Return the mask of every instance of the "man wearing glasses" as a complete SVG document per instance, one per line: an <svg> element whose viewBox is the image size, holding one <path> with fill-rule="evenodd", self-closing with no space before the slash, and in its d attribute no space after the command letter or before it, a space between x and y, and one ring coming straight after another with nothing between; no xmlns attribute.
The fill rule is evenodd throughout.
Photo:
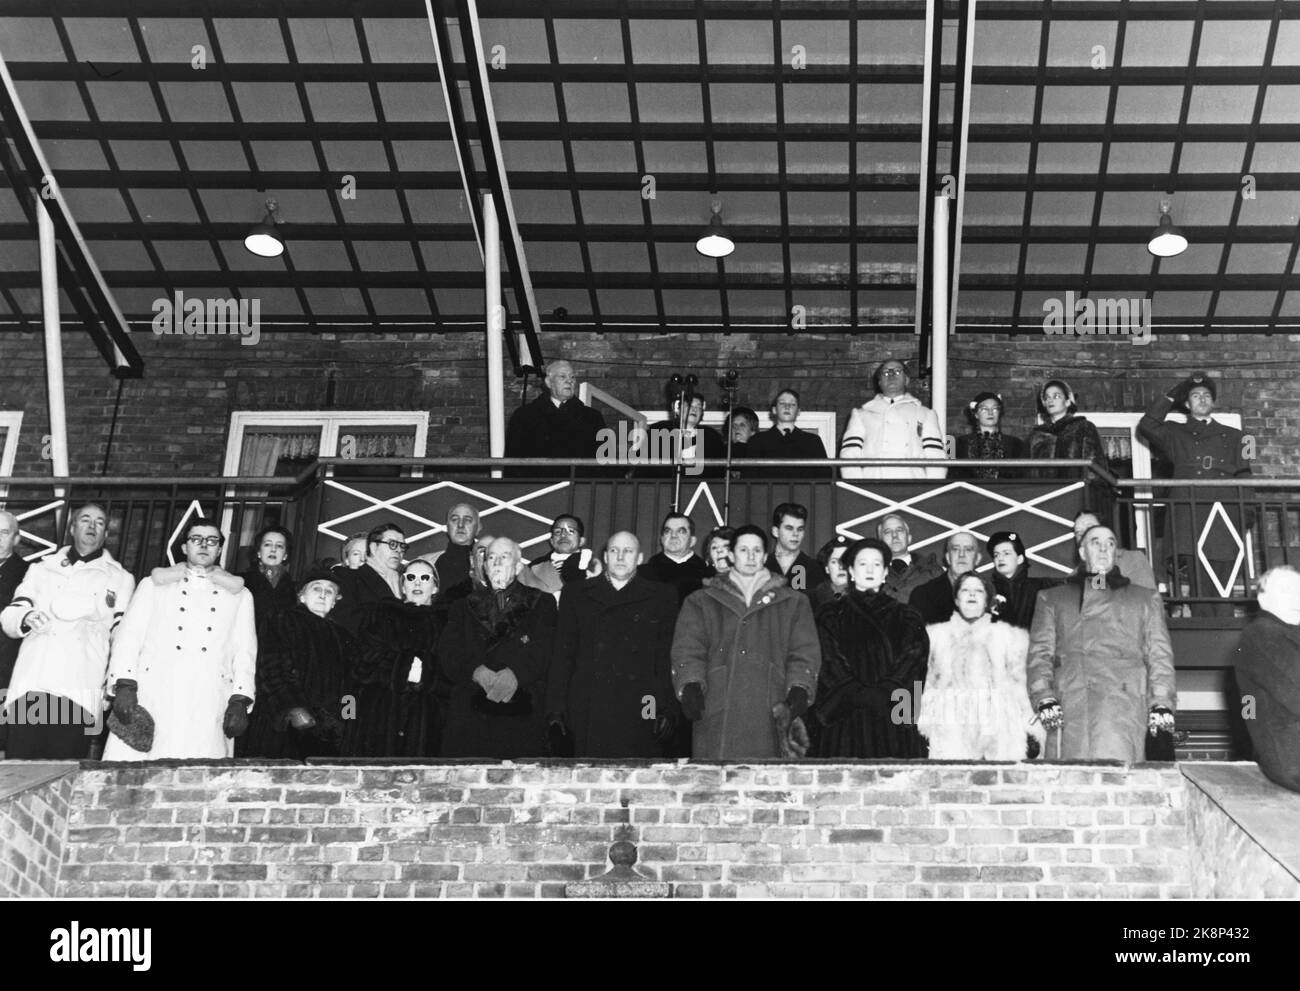
<svg viewBox="0 0 1300 991"><path fill-rule="evenodd" d="M403 530L391 523L382 523L368 532L366 540L366 557L362 567L339 575L341 586L340 602L336 612L338 622L355 635L361 622L363 607L378 602L398 600L402 598L401 571L407 546Z"/></svg>
<svg viewBox="0 0 1300 991"><path fill-rule="evenodd" d="M552 525L549 551L529 562L530 569L537 582L525 581L525 584L541 587L557 596L564 585L585 580L600 573L600 564L590 549L585 547L585 527L581 519L569 514L563 514L555 519Z"/></svg>
<svg viewBox="0 0 1300 991"><path fill-rule="evenodd" d="M199 519L187 526L183 545L184 561L172 567L156 568L142 580L115 637L108 676L114 694L113 713L124 726L141 717L142 708L152 716L155 727L149 750L137 750L114 731L105 746L104 759L113 762L169 758L220 759L234 756L234 739L247 731L254 696L257 643L253 600L243 581L218 566L224 538L216 524Z"/></svg>
<svg viewBox="0 0 1300 991"><path fill-rule="evenodd" d="M4 633L22 641L4 709L0 709L0 718L8 722L7 756L12 759L85 759L102 723L104 673L108 663L110 638L131 599L135 581L104 548L108 526L106 511L97 504L85 504L73 513L70 524L71 544L33 564L0 617Z"/></svg>
<svg viewBox="0 0 1300 991"><path fill-rule="evenodd" d="M936 414L908 392L909 379L903 362L887 358L878 368L872 380L877 394L867 403L852 411L838 454L841 459L876 458L944 460L944 436ZM843 467L842 474L845 479L910 478L943 479L947 468L936 465L932 467L867 466Z"/></svg>

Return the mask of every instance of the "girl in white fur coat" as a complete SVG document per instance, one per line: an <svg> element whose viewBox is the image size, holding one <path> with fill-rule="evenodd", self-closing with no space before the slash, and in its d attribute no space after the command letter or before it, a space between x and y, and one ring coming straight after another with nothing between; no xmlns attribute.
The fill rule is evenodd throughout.
<svg viewBox="0 0 1300 991"><path fill-rule="evenodd" d="M948 621L927 626L931 649L918 720L918 730L928 738L930 759L989 760L1012 761L1025 759L1029 738L1035 739L1041 751L1045 735L1030 704L1026 676L1028 632L1008 624L994 622L988 611L990 596L983 577L970 572L959 579L953 592L957 610Z"/></svg>

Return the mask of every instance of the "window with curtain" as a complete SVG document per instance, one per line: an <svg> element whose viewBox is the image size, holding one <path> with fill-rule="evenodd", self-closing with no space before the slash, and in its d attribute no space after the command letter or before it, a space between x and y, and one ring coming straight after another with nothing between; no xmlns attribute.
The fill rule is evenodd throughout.
<svg viewBox="0 0 1300 991"><path fill-rule="evenodd" d="M282 429L262 427L244 432L238 473L243 476L294 476L319 456L321 431L319 427L307 428L288 426Z"/></svg>

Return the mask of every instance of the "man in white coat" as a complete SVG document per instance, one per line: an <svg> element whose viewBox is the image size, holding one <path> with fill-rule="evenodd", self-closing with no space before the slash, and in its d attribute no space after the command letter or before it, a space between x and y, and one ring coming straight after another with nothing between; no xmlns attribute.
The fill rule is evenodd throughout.
<svg viewBox="0 0 1300 991"><path fill-rule="evenodd" d="M153 718L156 727L149 751L132 750L117 734L110 734L103 758L110 761L191 758L221 759L233 756L233 739L247 730L249 709L253 702L257 645L252 596L241 580L217 566L224 537L214 524L198 520L188 526L184 544L185 562L169 568L157 568L141 582L116 636L109 671L109 683L114 685L113 711L119 720L128 725L142 706Z"/></svg>
<svg viewBox="0 0 1300 991"><path fill-rule="evenodd" d="M907 391L909 380L903 362L889 358L879 366L872 380L876 394L869 402L853 410L841 442L839 457L843 459L869 458L926 459L941 461L945 458L944 435L935 412ZM920 478L942 479L946 477L947 468L937 463L932 467L870 466L847 466L841 469L845 479Z"/></svg>
<svg viewBox="0 0 1300 991"><path fill-rule="evenodd" d="M135 581L104 548L108 528L106 511L97 504L87 504L74 511L70 524L71 544L33 564L0 615L0 626L8 636L23 640L0 717L8 723L9 732L6 756L12 759L82 759L89 756L91 743L102 727L105 676L112 634L130 601Z"/></svg>

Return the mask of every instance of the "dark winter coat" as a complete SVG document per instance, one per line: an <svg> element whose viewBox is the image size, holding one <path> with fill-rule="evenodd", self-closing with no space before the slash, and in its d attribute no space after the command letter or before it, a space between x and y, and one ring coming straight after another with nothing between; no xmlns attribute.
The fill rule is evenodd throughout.
<svg viewBox="0 0 1300 991"><path fill-rule="evenodd" d="M1109 463L1098 430L1088 419L1074 414L1068 414L1060 420L1035 426L1028 439L1028 456L1033 459L1045 460L1062 459L1082 459L1091 461L1108 471ZM1103 520L1110 518L1113 495L1109 485L1094 476L1086 476L1091 479L1086 489L1086 506ZM1085 478L1081 468L1044 468L1032 470L1032 476L1039 478Z"/></svg>
<svg viewBox="0 0 1300 991"><path fill-rule="evenodd" d="M16 551L0 565L0 609L8 606L27 571L29 563L18 555ZM0 692L7 688L22 641L0 633Z"/></svg>
<svg viewBox="0 0 1300 991"><path fill-rule="evenodd" d="M753 436L749 442L743 456L750 459L786 460L827 459L827 454L820 435L795 427L786 435L774 426ZM788 469L755 467L745 471L745 478L793 478L801 480L812 478L825 479L833 476L834 468L797 467Z"/></svg>
<svg viewBox="0 0 1300 991"><path fill-rule="evenodd" d="M726 443L721 434L712 427L701 425L696 428L696 444L703 444L702 455L697 449L696 458L703 457L703 464L687 465L683 475L683 484L702 478L720 478L725 473ZM650 465L636 469L636 477L653 478L671 478L674 474L674 467L670 462ZM649 426L650 431L672 431L679 428L675 420L663 420ZM667 445L662 445L662 457L668 459L673 450ZM659 453L660 448L651 448L655 453Z"/></svg>
<svg viewBox="0 0 1300 991"><path fill-rule="evenodd" d="M811 598L816 587L829 579L823 566L814 558L801 550L787 571L782 571L774 553L770 553L765 562L765 566L769 572L782 578L796 591L800 591Z"/></svg>
<svg viewBox="0 0 1300 991"><path fill-rule="evenodd" d="M1144 756L1150 707L1176 708L1174 656L1158 592L1132 584L1115 568L1100 581L1101 576L1073 574L1065 584L1039 592L1030 634L1028 686L1034 708L1049 696L1059 701L1064 719L1063 730L1049 732L1045 757L1058 757L1065 759L1111 759L1140 762Z"/></svg>
<svg viewBox="0 0 1300 991"><path fill-rule="evenodd" d="M352 715L347 698L351 694L353 674L362 657L359 643L342 627L331 619L318 617L303 604L271 614L260 633L256 677L257 703L251 713L249 730L236 741L236 756L274 759L344 756L345 718ZM287 718L293 708L305 708L316 720L316 726L308 730L292 729Z"/></svg>
<svg viewBox="0 0 1300 991"><path fill-rule="evenodd" d="M1049 578L1029 578L1029 563L1026 559L1009 579L995 570L991 574L995 597L989 608L996 621L1007 623L1026 630L1031 628L1038 593L1047 588L1055 587L1060 582Z"/></svg>
<svg viewBox="0 0 1300 991"><path fill-rule="evenodd" d="M547 389L534 399L515 410L509 421L505 441L505 456L522 458L587 459L596 457L600 442L598 434L605 426L603 415L574 396L557 407ZM514 477L569 477L569 467L516 467L508 473ZM579 467L576 474L589 476L597 473L597 468Z"/></svg>
<svg viewBox="0 0 1300 991"><path fill-rule="evenodd" d="M679 615L672 644L673 686L678 699L687 683L704 685L705 707L703 718L694 724L693 757L698 760L747 760L779 757L772 707L785 700L791 688L802 687L814 699L822 657L808 597L791 590L781 578L770 575L747 606L740 590L728 576L715 577L686 599Z"/></svg>
<svg viewBox="0 0 1300 991"><path fill-rule="evenodd" d="M896 572L891 564L887 572L885 582L881 589L884 593L902 604L906 605L913 590L928 581L944 573L946 569L936 559L933 554L924 554L912 552L910 562L904 570Z"/></svg>
<svg viewBox="0 0 1300 991"><path fill-rule="evenodd" d="M908 605L920 613L926 624L941 623L949 619L955 610L953 582L946 570L943 573L915 588L908 597Z"/></svg>
<svg viewBox="0 0 1300 991"><path fill-rule="evenodd" d="M999 430L990 435L975 431L956 438L956 456L957 460L1021 459L1026 457L1025 443L1021 439L1003 433ZM1025 470L999 467L963 467L953 466L949 471L949 478L1011 479L1024 477Z"/></svg>
<svg viewBox="0 0 1300 991"><path fill-rule="evenodd" d="M350 728L349 750L352 756L397 757L434 757L438 752L451 686L441 675L438 659L439 642L448 618L449 604L439 594L426 606L390 600L367 605L359 625L358 639L363 649L364 662L359 666L355 680L356 716ZM410 681L416 657L421 660L418 681Z"/></svg>
<svg viewBox="0 0 1300 991"><path fill-rule="evenodd" d="M676 717L671 675L671 647L678 602L672 587L636 575L621 589L616 589L604 575L565 587L560 598L554 650L548 677L547 712L561 715L573 737L575 758L663 758L663 744L653 738L659 716Z"/></svg>
<svg viewBox="0 0 1300 991"><path fill-rule="evenodd" d="M926 756L924 742L915 727L930 648L924 623L918 611L899 603L883 592L865 593L851 587L844 596L818 610L817 625L824 661L821 690L815 706L815 716L820 728L817 756L827 758L914 758Z"/></svg>
<svg viewBox="0 0 1300 991"><path fill-rule="evenodd" d="M1160 396L1147 410L1138 425L1138 433L1172 463L1174 479L1248 479L1252 470L1243 456L1243 435L1241 431L1212 420L1208 423L1190 418L1186 423L1164 422L1174 403L1166 396ZM1200 535L1212 513L1216 502L1220 502L1242 539L1253 518L1248 508L1244 513L1238 510L1238 491L1236 486L1158 489L1157 498L1166 493L1171 501L1165 515L1165 552L1172 556L1176 534L1178 555L1195 555ZM1205 557L1212 561L1234 561L1242 548L1219 519L1210 529L1204 547ZM1239 498L1247 503L1254 498L1253 490L1244 488ZM1194 496L1196 505L1194 513L1190 501ZM1201 594L1214 594L1207 587ZM1221 581L1229 576L1220 574Z"/></svg>
<svg viewBox="0 0 1300 991"><path fill-rule="evenodd" d="M1269 612L1262 612L1244 630L1234 656L1238 687L1244 699L1254 700L1253 718L1245 719L1261 771L1273 781L1292 790L1300 791L1300 626L1287 624Z"/></svg>
<svg viewBox="0 0 1300 991"><path fill-rule="evenodd" d="M350 632L356 634L367 611L366 607L378 602L396 602L400 600L379 573L366 562L358 568L335 567L330 570L340 585L340 600L331 615Z"/></svg>
<svg viewBox="0 0 1300 991"><path fill-rule="evenodd" d="M699 556L693 555L684 562L675 562L664 553L660 552L651 557L638 571L638 575L646 580L669 585L674 588L679 606L688 596L702 587L705 580L709 575L709 567Z"/></svg>
<svg viewBox="0 0 1300 991"><path fill-rule="evenodd" d="M441 756L513 759L544 755L544 726L547 670L552 651L556 619L556 603L553 595L515 582L501 592L482 586L453 604L438 648L441 670L452 685ZM481 664L495 672L510 668L518 682L517 692L509 703L491 703L472 675Z"/></svg>

